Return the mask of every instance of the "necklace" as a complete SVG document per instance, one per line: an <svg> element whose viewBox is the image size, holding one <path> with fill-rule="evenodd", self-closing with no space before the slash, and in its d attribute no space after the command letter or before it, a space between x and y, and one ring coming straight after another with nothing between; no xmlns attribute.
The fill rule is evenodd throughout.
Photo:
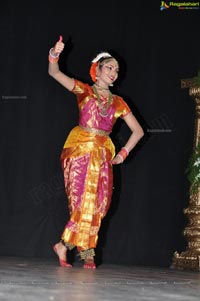
<svg viewBox="0 0 200 301"><path fill-rule="evenodd" d="M93 90L95 94L97 97L98 105L99 109L100 113L99 111L100 116L105 117L109 116L108 115L108 111L107 111L109 108L111 104L112 100L112 93L109 91L110 92L109 95L108 101L106 105L103 105L99 94L98 93L95 85L93 85Z"/></svg>

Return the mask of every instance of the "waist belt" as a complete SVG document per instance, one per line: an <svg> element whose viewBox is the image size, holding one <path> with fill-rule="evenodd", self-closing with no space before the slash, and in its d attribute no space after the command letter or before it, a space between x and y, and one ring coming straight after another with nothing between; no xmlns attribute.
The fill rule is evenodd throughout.
<svg viewBox="0 0 200 301"><path fill-rule="evenodd" d="M109 136L110 132L105 131L103 130L92 128L85 127L81 125L78 126L85 131L99 135L105 136Z"/></svg>

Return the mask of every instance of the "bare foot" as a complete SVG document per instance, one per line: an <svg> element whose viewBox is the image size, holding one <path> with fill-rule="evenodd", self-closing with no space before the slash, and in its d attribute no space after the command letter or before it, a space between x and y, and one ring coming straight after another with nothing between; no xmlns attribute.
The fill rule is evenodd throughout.
<svg viewBox="0 0 200 301"><path fill-rule="evenodd" d="M59 258L63 260L64 261L66 261L66 254L67 252L66 247L61 243L63 242L58 242L60 243L57 243L54 245L56 250L56 252Z"/></svg>
<svg viewBox="0 0 200 301"><path fill-rule="evenodd" d="M90 258L86 258L84 261L84 263L83 267L87 269L96 269L96 265L94 261L94 258L92 257L88 257Z"/></svg>

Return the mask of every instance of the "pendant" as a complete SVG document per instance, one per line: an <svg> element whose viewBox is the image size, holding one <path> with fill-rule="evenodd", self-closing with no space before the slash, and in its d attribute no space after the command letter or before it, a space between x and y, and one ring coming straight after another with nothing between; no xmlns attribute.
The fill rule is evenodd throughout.
<svg viewBox="0 0 200 301"><path fill-rule="evenodd" d="M100 116L103 117L107 117L108 116L108 112L105 110L103 110L99 112Z"/></svg>

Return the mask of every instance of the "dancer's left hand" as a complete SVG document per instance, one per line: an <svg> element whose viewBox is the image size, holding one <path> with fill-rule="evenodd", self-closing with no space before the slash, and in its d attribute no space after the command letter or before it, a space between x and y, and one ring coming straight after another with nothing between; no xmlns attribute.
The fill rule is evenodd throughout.
<svg viewBox="0 0 200 301"><path fill-rule="evenodd" d="M112 161L111 160L111 164L115 165L123 163L122 162L121 157L116 155Z"/></svg>

